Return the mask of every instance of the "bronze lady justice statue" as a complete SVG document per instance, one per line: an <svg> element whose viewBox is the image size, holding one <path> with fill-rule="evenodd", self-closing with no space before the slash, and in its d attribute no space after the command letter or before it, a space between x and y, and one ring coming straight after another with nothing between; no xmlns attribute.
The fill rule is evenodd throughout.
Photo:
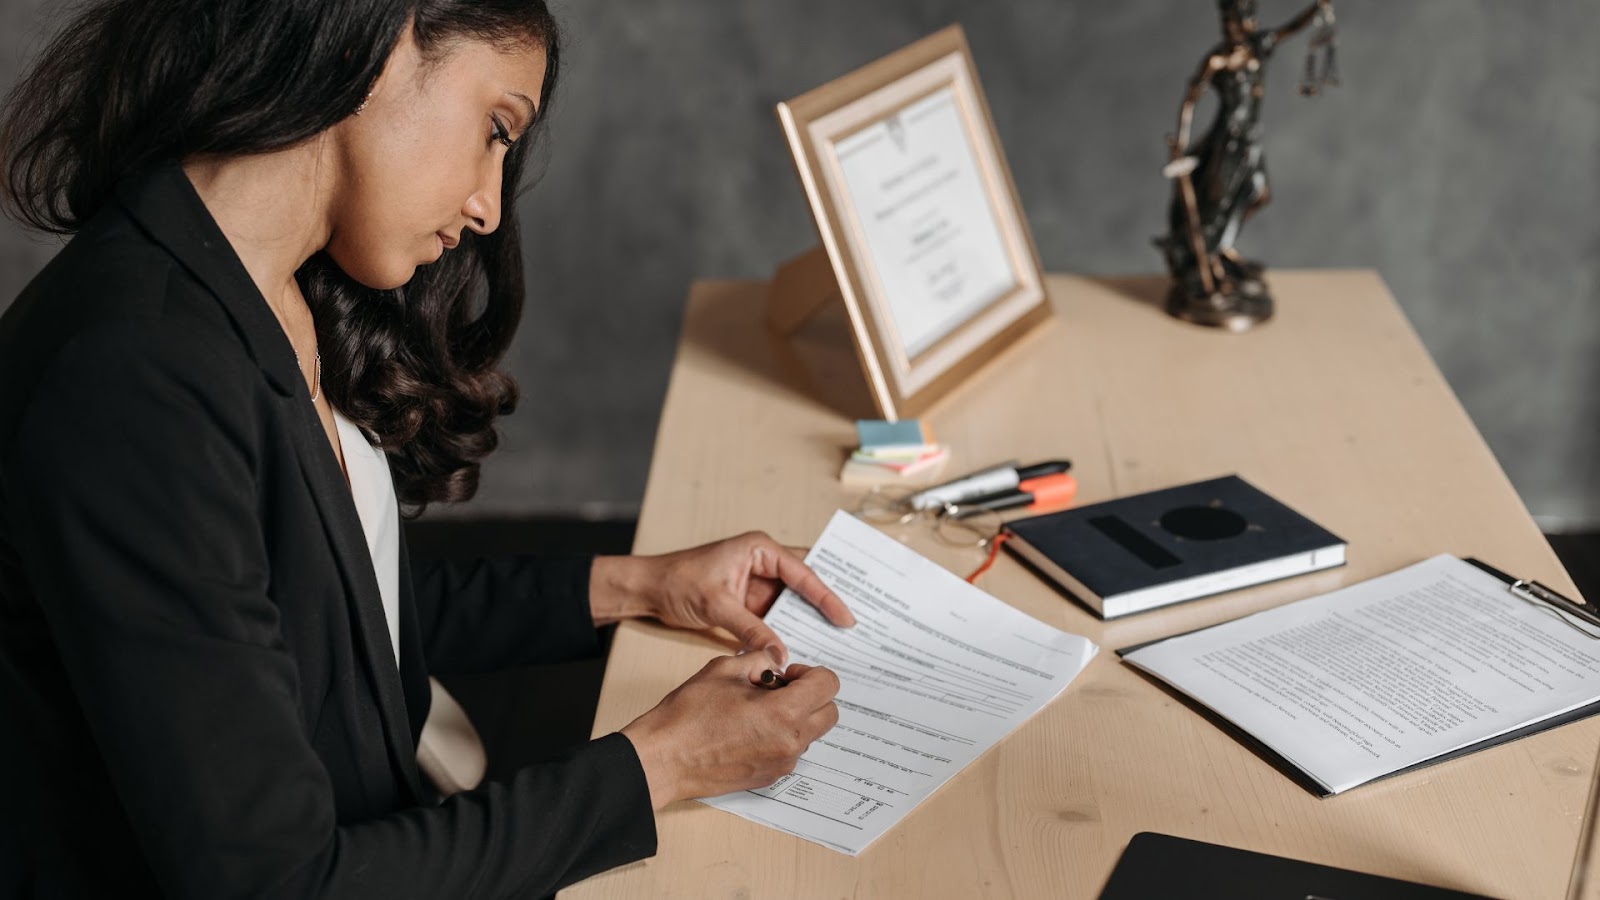
<svg viewBox="0 0 1600 900"><path fill-rule="evenodd" d="M1219 0L1225 40L1210 52L1191 81L1180 108L1177 135L1168 137L1171 159L1162 172L1176 183L1169 211L1169 232L1155 242L1164 254L1173 279L1166 305L1168 313L1194 323L1243 331L1272 316L1273 304L1262 277L1263 265L1241 257L1234 246L1241 224L1270 199L1263 154L1261 116L1265 64L1280 42L1315 22L1301 93L1315 94L1319 84L1336 85L1332 0L1318 0L1281 28L1258 30L1255 0ZM1191 128L1195 107L1208 84L1218 96L1218 110L1210 128L1191 145ZM1323 68L1319 78L1314 59L1317 48L1324 49Z"/></svg>

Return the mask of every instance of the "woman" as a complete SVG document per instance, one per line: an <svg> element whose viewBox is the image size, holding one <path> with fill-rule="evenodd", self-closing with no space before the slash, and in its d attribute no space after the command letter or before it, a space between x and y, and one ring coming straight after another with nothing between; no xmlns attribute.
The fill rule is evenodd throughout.
<svg viewBox="0 0 1600 900"><path fill-rule="evenodd" d="M784 647L759 618L786 583L842 626L850 613L795 556L759 533L663 557L412 566L398 530L398 509L469 498L515 388L494 370L518 319L522 286L513 199L528 145L544 119L560 61L556 27L541 0L99 0L80 11L11 96L0 125L9 212L31 225L75 236L0 319L0 759L9 778L0 849L0 894L25 896L494 897L545 891L655 852L653 811L672 801L770 784L837 718L831 672L790 665L784 691L758 689L762 669L782 666ZM752 654L719 658L626 728L512 777L432 804L416 764L417 735L428 713L427 673L567 658L593 649L595 625L631 616L732 631Z"/></svg>

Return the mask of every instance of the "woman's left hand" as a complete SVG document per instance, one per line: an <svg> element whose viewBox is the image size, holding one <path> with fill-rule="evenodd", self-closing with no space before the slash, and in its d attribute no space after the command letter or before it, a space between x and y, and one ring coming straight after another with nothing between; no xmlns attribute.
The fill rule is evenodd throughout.
<svg viewBox="0 0 1600 900"><path fill-rule="evenodd" d="M828 621L841 628L855 625L855 619L839 597L803 562L800 554L758 531L750 533L658 557L597 557L591 583L591 603L597 624L633 616L650 616L672 626L689 629L724 628L735 636L747 652L770 648L780 668L788 662L787 648L762 618L786 586L819 610Z"/></svg>

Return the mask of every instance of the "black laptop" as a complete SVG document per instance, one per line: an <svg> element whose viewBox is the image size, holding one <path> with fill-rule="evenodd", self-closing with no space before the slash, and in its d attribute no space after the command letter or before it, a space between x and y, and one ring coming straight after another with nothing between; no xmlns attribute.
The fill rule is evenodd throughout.
<svg viewBox="0 0 1600 900"><path fill-rule="evenodd" d="M1133 837L1101 894L1100 900L1271 900L1489 900L1481 895L1471 894L1144 831Z"/></svg>

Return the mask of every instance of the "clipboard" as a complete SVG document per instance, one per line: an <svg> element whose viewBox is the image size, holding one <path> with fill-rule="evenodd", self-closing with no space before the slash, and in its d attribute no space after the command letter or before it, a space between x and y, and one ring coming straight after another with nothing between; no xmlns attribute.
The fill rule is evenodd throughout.
<svg viewBox="0 0 1600 900"><path fill-rule="evenodd" d="M1600 643L1600 616L1593 605L1583 600L1574 600L1536 581L1517 578L1475 557L1461 557L1463 561L1503 582L1513 596L1549 610L1563 622ZM1134 666L1129 665L1140 677L1152 683L1240 743L1292 781L1317 797L1324 799L1333 795L1286 758L1246 731L1178 689ZM1600 714L1599 700L1393 771L1360 785L1372 784L1497 746ZM1114 650L1118 658L1151 645L1228 624L1222 622Z"/></svg>

